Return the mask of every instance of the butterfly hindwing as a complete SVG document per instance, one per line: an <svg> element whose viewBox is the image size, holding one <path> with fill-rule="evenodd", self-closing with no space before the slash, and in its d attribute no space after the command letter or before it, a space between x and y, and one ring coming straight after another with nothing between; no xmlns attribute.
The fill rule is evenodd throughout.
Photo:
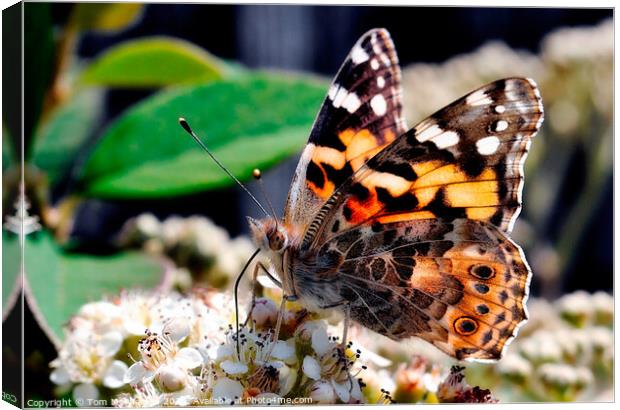
<svg viewBox="0 0 620 410"><path fill-rule="evenodd" d="M285 221L305 227L331 194L371 157L406 130L402 112L400 70L394 46L388 32L382 29L376 29L368 32L360 38L349 54L332 83L318 115L299 163L290 189L284 217Z"/></svg>
<svg viewBox="0 0 620 410"><path fill-rule="evenodd" d="M318 253L319 265L323 257L340 261L339 289L342 297L350 302L352 319L371 329L395 340L418 336L430 342L446 353L460 359L468 358L494 360L500 357L504 348L515 335L519 326L527 317L525 306L530 276L530 271L520 249L499 230L488 223L463 219L448 221L435 219L392 223L358 228L339 234L323 245Z"/></svg>

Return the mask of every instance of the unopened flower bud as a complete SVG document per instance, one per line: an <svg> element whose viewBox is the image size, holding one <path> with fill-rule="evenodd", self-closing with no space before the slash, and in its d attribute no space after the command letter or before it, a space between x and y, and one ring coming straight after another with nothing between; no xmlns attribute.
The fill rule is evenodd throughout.
<svg viewBox="0 0 620 410"><path fill-rule="evenodd" d="M171 366L163 366L158 372L157 379L160 385L164 391L168 392L172 392L180 390L183 388L186 375L184 371L177 367Z"/></svg>
<svg viewBox="0 0 620 410"><path fill-rule="evenodd" d="M272 325L276 323L277 319L278 312L278 308L275 303L271 300L266 298L258 298L255 302L251 315L257 326L264 327Z"/></svg>

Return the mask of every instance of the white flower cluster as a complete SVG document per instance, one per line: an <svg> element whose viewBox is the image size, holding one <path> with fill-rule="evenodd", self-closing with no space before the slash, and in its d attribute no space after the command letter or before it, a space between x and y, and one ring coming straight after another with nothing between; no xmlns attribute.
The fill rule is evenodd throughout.
<svg viewBox="0 0 620 410"><path fill-rule="evenodd" d="M509 347L507 355L492 368L498 377L489 379L501 382L492 389L501 398L507 400L532 399L539 401L605 400L612 384L614 351L613 338L613 296L603 292L591 294L582 291L565 295L553 303L540 299L533 299L528 302L530 320L523 328L514 343ZM489 380L488 367L473 366L469 368ZM515 396L514 384L519 385L522 396ZM502 380L509 382L503 385Z"/></svg>
<svg viewBox="0 0 620 410"><path fill-rule="evenodd" d="M221 288L230 283L230 278L234 277L241 269L252 253L254 248L249 238L242 236L232 239L224 229L216 225L208 218L201 216L182 217L172 216L161 222L152 214L144 213L128 221L120 233L118 241L121 246L128 247L140 247L147 252L155 254L165 254L174 261L177 266L181 267L177 276L176 285L184 290L188 289L192 282L188 270L192 272L194 282L207 283L212 286Z"/></svg>
<svg viewBox="0 0 620 410"><path fill-rule="evenodd" d="M180 375L202 363L202 358L214 353L217 346L223 339L221 329L232 320L232 302L220 293L208 292L197 292L189 299L176 294L161 295L138 292L124 292L117 298L86 304L69 322L63 344L59 349L58 357L50 365L53 369L50 376L51 381L60 386L61 390L73 389L73 396L78 403L87 403L89 399L97 399L103 390L123 388L137 377L156 379L166 389L173 390L183 383ZM139 355L141 360L133 364L131 358ZM178 346L179 341L188 344L186 348ZM140 391L143 395L148 393L149 389Z"/></svg>
<svg viewBox="0 0 620 410"><path fill-rule="evenodd" d="M274 327L279 309L271 299L258 298L251 312L251 322L241 328L238 336L230 324L234 318L232 301L218 291L195 291L190 297L173 294L164 296L137 292L126 292L116 298L87 304L71 320L57 358L52 363L51 380L65 390L72 389L76 403L88 403L90 399L106 398L119 407L182 406L232 403L263 404L284 403L285 398L308 398L314 403L361 403L365 401L357 375L367 367L359 364L361 350L351 342L344 349L336 338L329 336L327 323L296 305L285 311L278 339L274 339Z"/></svg>

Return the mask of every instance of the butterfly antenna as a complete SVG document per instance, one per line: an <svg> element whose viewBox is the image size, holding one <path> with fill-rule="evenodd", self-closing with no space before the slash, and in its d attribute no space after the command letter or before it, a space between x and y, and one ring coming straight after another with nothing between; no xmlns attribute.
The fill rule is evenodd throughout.
<svg viewBox="0 0 620 410"><path fill-rule="evenodd" d="M262 205L250 191L228 170L212 153L207 147L198 137L194 132L188 123L185 119L181 117L178 121L182 127L196 142L214 161L220 168L224 171L243 189L258 206L266 216L270 216L269 214Z"/></svg>
<svg viewBox="0 0 620 410"><path fill-rule="evenodd" d="M269 207L273 217L276 223L276 227L277 229L278 219L276 216L276 213L272 203L271 202L268 197L262 181L262 174L260 170L261 169L255 168L253 171L253 176L258 183L259 187L260 190L265 200Z"/></svg>

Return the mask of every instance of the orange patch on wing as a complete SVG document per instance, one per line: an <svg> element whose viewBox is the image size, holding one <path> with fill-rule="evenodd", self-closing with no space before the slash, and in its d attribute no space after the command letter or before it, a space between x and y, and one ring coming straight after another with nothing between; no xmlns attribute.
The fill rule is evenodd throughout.
<svg viewBox="0 0 620 410"><path fill-rule="evenodd" d="M387 129L384 133L383 135L384 139L384 144L383 146L387 145L387 144L392 142L397 137L391 129Z"/></svg>
<svg viewBox="0 0 620 410"><path fill-rule="evenodd" d="M335 189L335 184L329 180L325 171L320 163L319 164L315 163L322 172L323 178L324 183L322 188L319 187L311 181L307 181L307 185L309 189L313 191L317 196L323 199L329 198Z"/></svg>
<svg viewBox="0 0 620 410"><path fill-rule="evenodd" d="M498 181L481 181L479 182L469 182L447 185L445 188L445 195L452 207L488 206L499 205L498 185Z"/></svg>
<svg viewBox="0 0 620 410"><path fill-rule="evenodd" d="M434 186L442 186L451 183L468 181L468 176L454 164L448 164L431 171L418 178L413 184L413 189Z"/></svg>
<svg viewBox="0 0 620 410"><path fill-rule="evenodd" d="M442 166L442 162L437 160L432 161L427 161L416 163L411 165L418 178L423 176L432 171Z"/></svg>
<svg viewBox="0 0 620 410"><path fill-rule="evenodd" d="M376 219L379 222L384 223L399 222L420 219L434 219L435 215L429 211L418 211L414 212L410 212L388 215L382 216Z"/></svg>
<svg viewBox="0 0 620 410"><path fill-rule="evenodd" d="M317 164L322 163L327 164L338 170L342 169L345 165L346 161L345 154L333 148L320 146L317 146L314 150L312 157L312 160Z"/></svg>
<svg viewBox="0 0 620 410"><path fill-rule="evenodd" d="M424 188L434 186L442 186L464 182L487 181L492 181L496 180L496 174L491 168L485 168L478 177L472 178L454 164L449 164L440 167L418 178L413 184L414 189Z"/></svg>
<svg viewBox="0 0 620 410"><path fill-rule="evenodd" d="M490 206L490 207L466 208L466 214L469 219L480 220L486 220L490 218L494 215L497 210L497 207Z"/></svg>
<svg viewBox="0 0 620 410"><path fill-rule="evenodd" d="M338 136L342 143L346 146L345 156L347 163L349 161L354 172L358 169L369 159L377 153L382 150L385 144L381 144L378 137L376 136L367 129L355 130L351 129L347 129L338 134ZM384 138L394 138L393 132L386 132Z"/></svg>
<svg viewBox="0 0 620 410"><path fill-rule="evenodd" d="M424 208L434 199L437 192L439 188L437 187L428 187L430 188L425 188L413 190L414 196L415 194L417 201L418 199L418 204L417 208Z"/></svg>
<svg viewBox="0 0 620 410"><path fill-rule="evenodd" d="M368 220L370 218L382 210L383 205L377 198L376 193L371 191L369 196L365 200L361 201L354 197L348 199L345 206L348 207L351 212L351 216L348 222L354 224L358 224Z"/></svg>

